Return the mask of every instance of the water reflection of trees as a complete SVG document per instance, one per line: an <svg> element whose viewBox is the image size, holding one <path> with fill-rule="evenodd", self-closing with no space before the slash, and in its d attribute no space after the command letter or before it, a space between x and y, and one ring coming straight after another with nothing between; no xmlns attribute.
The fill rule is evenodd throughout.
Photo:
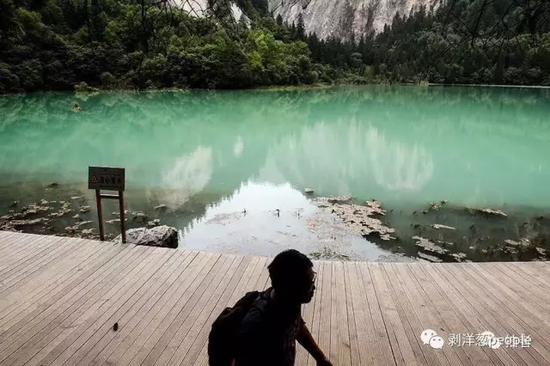
<svg viewBox="0 0 550 366"><path fill-rule="evenodd" d="M336 194L355 194L382 190L416 191L421 190L431 179L433 172L433 161L426 149L413 141L401 141L389 138L377 128L369 124L355 121L348 122L340 120L335 123L319 122L313 126L303 127L300 133L288 136L283 140L269 148L268 155L274 162L264 168L264 174L279 172L287 180L298 186L313 186L320 192Z"/></svg>
<svg viewBox="0 0 550 366"><path fill-rule="evenodd" d="M188 155L176 158L172 166L162 173L162 181L160 186L155 189L157 193L155 198L161 202L165 202L172 210L176 210L188 202L189 198L203 190L208 184L211 178L213 169L212 154L212 148L205 148L200 146L194 151Z"/></svg>
<svg viewBox="0 0 550 366"><path fill-rule="evenodd" d="M486 153L510 160L521 146L537 146L543 151L543 143L550 141L548 91L518 89L368 86L289 91L273 90L205 92L109 92L86 95L71 93L46 93L0 97L0 172L19 172L22 178L32 173L38 176L51 172L62 172L68 179L81 180L87 164L120 165L126 167L137 188L166 186L163 173L175 170L181 157L192 157L199 147L211 150L211 174L207 187L229 193L249 178L269 175L283 179L290 177L298 184L313 185L312 177L328 175L333 181L321 179L331 193L348 191L365 184L365 180L388 189L414 190L425 185L434 167L460 160L467 146L458 152L444 149L444 142L448 136L459 135L467 139L464 143L473 146L491 146L485 141L488 135L496 136L495 145ZM71 106L76 99L84 109L82 113L73 113ZM499 140L512 145L497 151ZM432 150L445 155L436 162ZM187 175L180 166L178 174ZM186 185L196 184L182 178Z"/></svg>

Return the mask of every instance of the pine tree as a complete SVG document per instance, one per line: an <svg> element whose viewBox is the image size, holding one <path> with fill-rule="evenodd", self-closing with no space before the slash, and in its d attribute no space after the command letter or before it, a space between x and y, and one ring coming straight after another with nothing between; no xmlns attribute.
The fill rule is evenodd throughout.
<svg viewBox="0 0 550 366"><path fill-rule="evenodd" d="M296 37L300 40L305 40L305 35L306 35L304 22L302 13L300 13L298 17L298 23L296 29Z"/></svg>
<svg viewBox="0 0 550 366"><path fill-rule="evenodd" d="M276 21L279 26L282 26L283 24L283 19L280 13L276 18Z"/></svg>

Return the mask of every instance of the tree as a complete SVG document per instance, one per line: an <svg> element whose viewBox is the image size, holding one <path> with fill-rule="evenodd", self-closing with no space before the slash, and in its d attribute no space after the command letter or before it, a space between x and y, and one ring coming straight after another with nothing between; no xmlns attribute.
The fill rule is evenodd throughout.
<svg viewBox="0 0 550 366"><path fill-rule="evenodd" d="M301 12L298 16L298 22L296 28L296 38L303 41L304 39L305 41L305 29L303 17L302 13Z"/></svg>
<svg viewBox="0 0 550 366"><path fill-rule="evenodd" d="M8 42L9 38L13 38L14 41L20 40L20 39L24 32L21 25L17 20L16 13L16 8L13 0L0 0L0 45L4 45Z"/></svg>

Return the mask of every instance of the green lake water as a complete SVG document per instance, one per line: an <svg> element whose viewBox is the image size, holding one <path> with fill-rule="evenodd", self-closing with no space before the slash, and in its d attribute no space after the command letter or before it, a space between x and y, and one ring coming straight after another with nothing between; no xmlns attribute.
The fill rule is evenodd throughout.
<svg viewBox="0 0 550 366"><path fill-rule="evenodd" d="M366 86L311 90L279 91L268 90L208 92L105 92L93 94L46 93L0 97L0 213L7 211L7 204L15 199L31 203L48 194L43 187L54 181L72 193L85 195L93 206L93 197L87 189L87 166L93 165L126 167L128 208L154 212L151 208L160 203L169 205L162 221L181 229L184 248L270 255L284 248L293 247L309 252L334 244L340 252L369 260L387 251L361 238L343 236L331 244L330 238L308 230L307 218L317 210L302 192L305 187L313 188L316 195L351 195L359 201L375 197L388 209L407 213L425 206L430 201L448 200L458 206L503 208L509 211L550 212L550 92L546 90L507 88L410 87ZM76 100L84 110L78 114L71 109ZM405 219L394 218L395 224L405 226Z"/></svg>

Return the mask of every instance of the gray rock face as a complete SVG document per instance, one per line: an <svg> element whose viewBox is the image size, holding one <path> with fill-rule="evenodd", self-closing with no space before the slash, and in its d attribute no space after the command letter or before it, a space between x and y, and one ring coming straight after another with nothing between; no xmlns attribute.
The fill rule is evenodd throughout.
<svg viewBox="0 0 550 366"><path fill-rule="evenodd" d="M298 22L298 17L301 12L307 33L316 33L320 39L325 39L331 36L341 39L351 39L352 33L358 41L362 34L373 32L377 33L381 32L386 24L390 25L396 14L407 15L423 6L429 11L431 7L438 7L438 0L316 0L268 0L269 6L275 17L280 14L284 20L290 24Z"/></svg>
<svg viewBox="0 0 550 366"><path fill-rule="evenodd" d="M126 231L127 243L131 244L164 247L177 248L178 244L178 234L175 228L164 225L151 228L141 228L131 229ZM116 241L120 241L122 237L118 236Z"/></svg>

